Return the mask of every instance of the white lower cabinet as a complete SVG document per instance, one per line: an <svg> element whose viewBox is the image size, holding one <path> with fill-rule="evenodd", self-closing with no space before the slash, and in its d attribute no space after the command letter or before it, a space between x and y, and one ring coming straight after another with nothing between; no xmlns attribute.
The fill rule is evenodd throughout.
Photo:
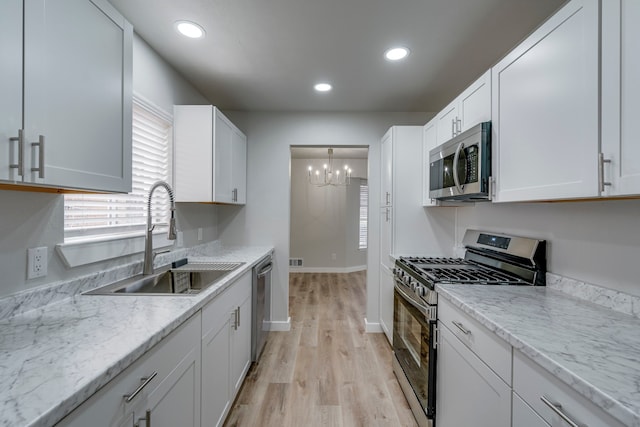
<svg viewBox="0 0 640 427"><path fill-rule="evenodd" d="M562 419L565 417L580 426L599 427L620 427L624 425L616 420L563 383L519 351L514 351L513 364L513 384L514 396L518 395L538 416L544 420L547 424L516 424L515 416L513 426L533 427L549 425L556 427L568 427L573 425ZM520 410L518 414L528 420L535 419L531 414L523 415Z"/></svg>
<svg viewBox="0 0 640 427"><path fill-rule="evenodd" d="M226 416L248 370L251 360L251 292L252 280L250 271L242 276L235 284L202 309L202 427L221 426L224 422Z"/></svg>
<svg viewBox="0 0 640 427"><path fill-rule="evenodd" d="M120 374L60 422L57 426L74 427L99 426L119 427L132 426L149 427L150 425L172 427L178 426L193 427L200 426L200 378L201 358L200 337L201 317L199 312L169 335L132 365Z"/></svg>
<svg viewBox="0 0 640 427"><path fill-rule="evenodd" d="M509 427L511 423L511 388L481 359L468 348L443 322L438 322L439 334L437 367L436 418L438 427L458 427L463 426L486 427Z"/></svg>

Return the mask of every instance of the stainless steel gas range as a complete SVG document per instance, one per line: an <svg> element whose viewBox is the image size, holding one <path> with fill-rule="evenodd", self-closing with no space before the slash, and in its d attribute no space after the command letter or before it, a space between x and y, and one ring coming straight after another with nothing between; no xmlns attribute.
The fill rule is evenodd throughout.
<svg viewBox="0 0 640 427"><path fill-rule="evenodd" d="M544 286L546 271L546 241L477 230L467 230L463 239L466 250L464 258L445 258L401 257L396 261L394 271L394 316L393 327L394 371L419 425L433 427L436 419L436 367L437 351L435 343L435 330L437 319L437 301L436 284L484 285L525 285Z"/></svg>

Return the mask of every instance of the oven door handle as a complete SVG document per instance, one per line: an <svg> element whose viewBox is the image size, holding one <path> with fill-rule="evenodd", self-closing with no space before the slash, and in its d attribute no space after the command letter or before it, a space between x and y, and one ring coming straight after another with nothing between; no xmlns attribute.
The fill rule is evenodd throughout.
<svg viewBox="0 0 640 427"><path fill-rule="evenodd" d="M394 283L394 289L401 295L404 300L408 302L414 307L419 310L422 314L426 316L428 313L428 307L420 304L418 303L405 292L401 287ZM394 281L398 281L396 280L394 279Z"/></svg>

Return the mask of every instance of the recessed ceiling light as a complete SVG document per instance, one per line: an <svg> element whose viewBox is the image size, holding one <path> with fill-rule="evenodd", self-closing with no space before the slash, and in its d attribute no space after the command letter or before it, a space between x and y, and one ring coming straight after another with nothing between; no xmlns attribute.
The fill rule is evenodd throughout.
<svg viewBox="0 0 640 427"><path fill-rule="evenodd" d="M400 60L404 58L409 54L409 50L407 48L403 47L397 47L387 50L385 53L385 57L387 60L394 61Z"/></svg>
<svg viewBox="0 0 640 427"><path fill-rule="evenodd" d="M204 37L205 33L204 29L199 25L193 22L187 21L178 21L175 23L175 27L179 33L187 37L192 38L200 38Z"/></svg>
<svg viewBox="0 0 640 427"><path fill-rule="evenodd" d="M331 90L332 88L331 84L327 83L319 83L314 86L314 89L319 92L326 92Z"/></svg>

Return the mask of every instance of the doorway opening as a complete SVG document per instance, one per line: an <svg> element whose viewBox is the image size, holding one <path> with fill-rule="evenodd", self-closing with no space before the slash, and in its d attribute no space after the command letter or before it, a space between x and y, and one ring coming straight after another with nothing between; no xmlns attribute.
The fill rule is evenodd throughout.
<svg viewBox="0 0 640 427"><path fill-rule="evenodd" d="M290 225L289 266L290 272L313 273L348 273L367 269L368 211L368 146L291 146L290 175L291 179L290 196Z"/></svg>

